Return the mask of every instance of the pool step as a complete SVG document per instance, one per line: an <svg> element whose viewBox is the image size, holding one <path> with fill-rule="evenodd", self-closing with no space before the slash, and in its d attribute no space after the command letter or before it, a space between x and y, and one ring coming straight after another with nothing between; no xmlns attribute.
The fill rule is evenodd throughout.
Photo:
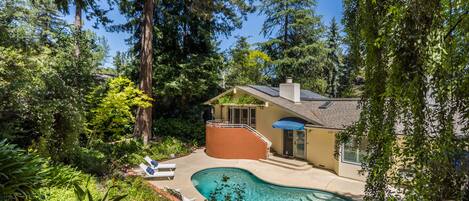
<svg viewBox="0 0 469 201"><path fill-rule="evenodd" d="M274 156L270 156L266 159L260 159L260 161L266 163L290 169L299 170L308 170L312 168L312 166L307 163L308 162L291 159L288 159Z"/></svg>

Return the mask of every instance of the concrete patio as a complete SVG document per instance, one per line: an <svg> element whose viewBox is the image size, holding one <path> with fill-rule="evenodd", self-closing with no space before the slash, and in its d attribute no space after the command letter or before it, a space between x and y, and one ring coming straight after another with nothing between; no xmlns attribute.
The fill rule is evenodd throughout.
<svg viewBox="0 0 469 201"><path fill-rule="evenodd" d="M361 200L364 190L364 183L362 182L340 177L331 172L325 170L313 168L308 170L294 170L265 163L255 160L233 159L221 159L213 158L205 154L204 149L199 149L187 156L167 161L163 163L173 163L177 164L174 180L149 180L151 184L159 188L169 187L175 189L180 189L183 194L189 198L194 198L198 201L206 200L197 190L193 185L191 181L191 176L198 171L209 168L218 167L235 167L245 169L251 172L260 178L268 182L281 185L317 189L337 193L346 196L355 200Z"/></svg>

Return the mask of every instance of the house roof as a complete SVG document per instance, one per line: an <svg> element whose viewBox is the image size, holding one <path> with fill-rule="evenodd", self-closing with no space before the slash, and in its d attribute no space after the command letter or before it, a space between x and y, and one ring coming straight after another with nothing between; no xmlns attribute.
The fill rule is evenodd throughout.
<svg viewBox="0 0 469 201"><path fill-rule="evenodd" d="M267 94L273 97L279 97L279 89L278 87L274 87L261 85L247 85L250 87ZM328 99L328 97L323 96L319 94L312 92L308 90L302 90L304 89L300 90L300 99L305 101L321 99Z"/></svg>
<svg viewBox="0 0 469 201"><path fill-rule="evenodd" d="M280 97L278 93L278 88L258 85L251 85L247 86L237 86L217 96L206 102L208 104L222 96L232 91L236 88L245 92L260 100L269 102L287 110L308 122L307 127L318 127L336 129L343 129L359 120L361 110L359 107L359 98L328 98L307 90L302 90L300 103L295 103L287 99ZM469 137L467 131L463 131L464 119L458 112L455 116L455 131L458 137L465 138ZM396 125L396 130L399 132L403 131L403 124L399 122Z"/></svg>
<svg viewBox="0 0 469 201"><path fill-rule="evenodd" d="M262 100L267 101L286 109L309 122L308 126L317 127L321 127L338 129L342 129L358 120L360 114L360 110L358 107L358 99L355 98L351 99L338 99L328 98L307 90L301 90L306 94L311 96L301 98L300 103L295 103L289 100L274 94L265 93L256 86L237 86L237 88ZM275 91L275 87L271 89Z"/></svg>

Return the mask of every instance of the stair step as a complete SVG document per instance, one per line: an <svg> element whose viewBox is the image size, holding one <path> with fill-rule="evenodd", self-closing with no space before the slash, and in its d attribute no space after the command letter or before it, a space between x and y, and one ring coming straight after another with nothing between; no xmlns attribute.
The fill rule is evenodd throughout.
<svg viewBox="0 0 469 201"><path fill-rule="evenodd" d="M301 167L302 166L308 165L308 163L307 162L293 159L289 159L275 156L271 155L273 156L269 156L268 159L273 161L290 165L295 166Z"/></svg>
<svg viewBox="0 0 469 201"><path fill-rule="evenodd" d="M312 168L312 166L307 164L302 166L291 165L286 163L279 162L269 159L260 159L261 162L267 163L269 164L278 166L290 169L297 170L308 170Z"/></svg>

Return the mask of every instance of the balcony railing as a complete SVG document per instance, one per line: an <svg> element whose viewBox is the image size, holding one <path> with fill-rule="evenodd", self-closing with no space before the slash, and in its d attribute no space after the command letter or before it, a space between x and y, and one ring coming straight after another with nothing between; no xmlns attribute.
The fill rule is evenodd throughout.
<svg viewBox="0 0 469 201"><path fill-rule="evenodd" d="M256 135L256 137L260 138L262 141L266 143L268 149L271 147L272 143L272 142L263 135L257 131L257 130L246 124L232 124L226 121L225 121L218 119L216 120L208 120L206 123L208 126L220 128L242 128L246 129L252 133Z"/></svg>

